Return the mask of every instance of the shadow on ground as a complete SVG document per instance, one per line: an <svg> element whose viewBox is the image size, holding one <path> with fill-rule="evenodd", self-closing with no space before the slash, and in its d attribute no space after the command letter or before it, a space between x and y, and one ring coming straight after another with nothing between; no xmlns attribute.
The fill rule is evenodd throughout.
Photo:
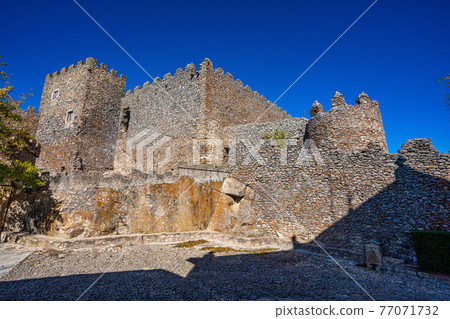
<svg viewBox="0 0 450 319"><path fill-rule="evenodd" d="M327 258L291 251L278 251L260 254L248 254L219 256L209 253L202 257L186 259L195 265L187 276L183 277L162 269L113 272L106 273L80 300L367 300L371 299L337 265ZM346 263L345 268L376 300L445 300L450 298L448 285L433 283L416 277L411 283L411 275L378 273ZM0 300L76 300L101 274L95 273L0 282Z"/></svg>

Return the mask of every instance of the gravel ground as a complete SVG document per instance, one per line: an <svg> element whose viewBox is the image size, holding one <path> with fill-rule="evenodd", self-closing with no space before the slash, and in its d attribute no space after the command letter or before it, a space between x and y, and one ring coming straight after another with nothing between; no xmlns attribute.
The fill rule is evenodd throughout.
<svg viewBox="0 0 450 319"><path fill-rule="evenodd" d="M370 298L334 262L326 258L293 251L278 251L263 253L233 252L213 253L202 249L207 243L189 248L178 248L173 245L152 245L128 246L70 251L41 250L33 253L7 273L0 276L0 300L76 300L92 284L99 279L82 297L81 300L366 300ZM403 273L382 271L378 272L370 271L346 261L339 261L348 273L376 300L450 300L450 284L417 277L413 272Z"/></svg>

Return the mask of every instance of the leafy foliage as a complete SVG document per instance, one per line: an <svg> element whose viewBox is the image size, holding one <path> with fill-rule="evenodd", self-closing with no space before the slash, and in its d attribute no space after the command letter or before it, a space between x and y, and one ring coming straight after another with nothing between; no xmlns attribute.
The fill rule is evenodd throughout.
<svg viewBox="0 0 450 319"><path fill-rule="evenodd" d="M0 91L0 184L10 186L21 189L26 186L31 187L40 187L45 185L45 181L39 176L39 170L31 163L27 161L21 161L21 155L34 143L34 139L24 124L22 119L17 111L28 96L30 94L22 94L18 100L12 98L13 87L10 83L8 74L4 71L0 69L0 80L1 84ZM7 65L0 58L0 68Z"/></svg>
<svg viewBox="0 0 450 319"><path fill-rule="evenodd" d="M29 162L14 161L9 165L0 163L0 184L4 185L5 184L13 185L18 188L21 189L26 186L36 188L45 186L46 182L39 175L39 169L31 163Z"/></svg>
<svg viewBox="0 0 450 319"><path fill-rule="evenodd" d="M281 129L276 128L274 131L267 131L263 134L262 138L267 140L271 140L271 139L276 141L275 145L279 147L280 148L285 148L287 143L286 144L286 139L292 138L291 137L291 136L287 134Z"/></svg>
<svg viewBox="0 0 450 319"><path fill-rule="evenodd" d="M424 231L414 230L410 232L418 260L419 265L422 270L434 271L446 273L450 273L450 232L446 231Z"/></svg>
<svg viewBox="0 0 450 319"><path fill-rule="evenodd" d="M273 131L266 131L262 137L264 139L286 139L290 138L290 136L285 134L285 132L281 129L279 130L278 128Z"/></svg>

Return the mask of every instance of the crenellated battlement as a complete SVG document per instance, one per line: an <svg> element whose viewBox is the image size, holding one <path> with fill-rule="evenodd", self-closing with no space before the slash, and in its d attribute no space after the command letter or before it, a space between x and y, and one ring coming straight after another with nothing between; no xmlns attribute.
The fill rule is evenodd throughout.
<svg viewBox="0 0 450 319"><path fill-rule="evenodd" d="M160 89L162 90L169 89L169 85L173 84L171 82L188 78L192 80L197 80L198 74L195 70L195 64L191 63L186 65L185 69L178 68L173 76L170 72L165 74L162 79L159 77L155 77L152 82L148 81L141 85L136 86L133 90L128 90L126 93L126 97L131 97L137 94L141 94L141 92L154 89Z"/></svg>
<svg viewBox="0 0 450 319"><path fill-rule="evenodd" d="M273 108L277 112L281 112L288 117L288 113L269 100L264 95L260 95L258 91L253 91L249 85L245 85L239 78L235 80L233 75L229 73L224 73L223 68L218 68L214 69L211 61L206 58L200 65L199 71L197 73L195 64L193 63L188 64L184 69L180 68L177 69L174 75L170 73L165 74L162 79L159 77L155 77L152 82L147 81L142 86L140 85L136 86L133 90L128 90L126 93L126 97L130 97L136 94L147 91L144 89L160 89L162 90L169 89L172 82L176 83L177 79L184 79L188 78L194 81L198 79L203 73L206 77L209 69L216 76L227 82L227 84L234 86L236 89L240 90L249 96L255 97L268 108Z"/></svg>
<svg viewBox="0 0 450 319"><path fill-rule="evenodd" d="M377 109L379 110L379 103L375 100L370 100L369 96L364 92L360 93L356 101L355 100L355 105L347 104L344 96L340 92L336 92L331 101L331 109L327 112L324 113L322 104L316 100L313 104L310 110L311 117L323 115L331 114L337 112L347 111L351 112L352 109L357 110L362 107L367 107Z"/></svg>
<svg viewBox="0 0 450 319"><path fill-rule="evenodd" d="M42 152L36 164L45 171L54 172L71 172L78 169L93 170L111 169L113 165L114 151L121 100L125 92L126 78L123 74L118 78L118 71L111 69L105 64L98 65L98 61L93 58L88 58L46 76L46 78L39 109L39 121L36 135L42 146Z"/></svg>
<svg viewBox="0 0 450 319"><path fill-rule="evenodd" d="M73 64L68 67L63 67L60 71L56 71L47 75L45 80L51 80L74 72L78 72L88 70L102 70L105 74L107 73L113 78L118 78L122 81L126 82L126 76L121 73L120 77L118 71L111 69L108 71L109 67L106 64L102 63L99 66L97 65L98 61L97 59L90 57L85 60L80 60L77 64Z"/></svg>
<svg viewBox="0 0 450 319"><path fill-rule="evenodd" d="M283 112L286 116L288 113L269 100L263 95L260 95L258 91L253 91L249 85L245 85L239 78L235 80L233 75L229 73L224 73L224 69L220 68L213 69L213 64L209 59L205 59L213 70L215 76L223 79L232 85L233 85L238 89L251 96L258 98L260 102L266 104L266 108L272 108L278 111Z"/></svg>
<svg viewBox="0 0 450 319"><path fill-rule="evenodd" d="M310 109L311 119L308 124L306 133L307 137L314 140L317 146L328 149L339 149L347 152L360 151L366 148L369 143L376 142L380 144L383 151L387 153L387 145L379 105L377 101L372 101L366 93L360 93L355 105L347 104L345 98L340 92L336 92L331 101L331 109L324 113L322 105L316 100Z"/></svg>

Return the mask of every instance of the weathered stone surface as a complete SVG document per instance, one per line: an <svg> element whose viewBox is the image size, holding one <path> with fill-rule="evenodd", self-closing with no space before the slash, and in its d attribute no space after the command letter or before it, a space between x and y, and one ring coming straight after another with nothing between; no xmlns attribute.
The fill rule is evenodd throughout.
<svg viewBox="0 0 450 319"><path fill-rule="evenodd" d="M253 189L256 193L253 205L257 212L257 228L273 236L281 235L287 237L295 235L299 241L307 242L315 237L330 246L362 251L366 242L372 239L380 242L383 255L414 261L414 252L409 233L413 229L450 230L450 155L437 152L429 139L416 139L406 142L397 154L386 154L377 143L370 143L364 151L351 153L319 148L317 156L301 157L305 151L302 144L288 145L286 150L266 142L259 152L266 165L262 165L252 158L249 162L244 161L246 150L244 146L238 147L237 165L232 168L231 175ZM287 152L287 164L280 161L283 152Z"/></svg>
<svg viewBox="0 0 450 319"><path fill-rule="evenodd" d="M194 64L135 88L124 96L125 77L117 78L117 71L106 72L108 67L91 58L47 76L42 98L37 136L42 145L42 155L37 162L40 167L51 172L50 184L44 195L22 193L12 200L12 214L7 218L6 229L12 232L24 230L76 238L100 235L190 231L209 229L236 234L257 233L285 238L295 235L298 241L306 242L316 238L332 246L363 252L364 243L371 239L379 241L383 255L413 260L414 254L408 233L412 228L450 230L450 159L448 154L440 154L427 139L408 140L397 154L389 155L379 105L364 93L359 95L355 105L348 105L338 91L331 101L332 109L323 114L323 107L316 101L311 109L311 120L291 118L286 112L221 69L215 69L207 58L196 72ZM261 138L267 131L284 132L289 140L277 139L265 140ZM250 156L251 148L248 144L263 146ZM73 121L68 121L68 114L73 111ZM135 144L128 150L130 139Z"/></svg>
<svg viewBox="0 0 450 319"><path fill-rule="evenodd" d="M222 182L196 183L193 179L186 177L181 177L174 182L169 180L153 184L147 184L134 186L106 185L104 180L100 179L96 185L92 185L90 190L82 188L78 190L86 194L90 194L88 198L66 198L64 204L60 209L60 219L56 220L49 234L54 236L71 237L84 237L111 234L151 233L160 232L201 230L206 229L218 203L220 193L215 189L220 189ZM72 179L69 183L78 194L76 188L81 186L77 180Z"/></svg>
<svg viewBox="0 0 450 319"><path fill-rule="evenodd" d="M313 104L310 110L310 114L312 118L313 117L319 114L323 114L323 106L316 100Z"/></svg>
<svg viewBox="0 0 450 319"><path fill-rule="evenodd" d="M244 197L245 193L245 185L236 179L234 178L226 178L223 183L222 186L222 192L233 197L241 198Z"/></svg>
<svg viewBox="0 0 450 319"><path fill-rule="evenodd" d="M259 141L264 135L268 133L272 133L276 130L280 131L285 133L286 138L291 138L301 140L303 139L308 121L308 119L304 118L292 118L290 119L286 119L275 121L268 122L264 123L256 123L241 125L236 125L230 126L225 128L225 136L228 138L234 138L240 140L244 140Z"/></svg>
<svg viewBox="0 0 450 319"><path fill-rule="evenodd" d="M374 270L380 270L382 263L382 257L379 243L375 241L370 241L365 244L365 263L368 268Z"/></svg>
<svg viewBox="0 0 450 319"><path fill-rule="evenodd" d="M363 151L370 142L376 141L380 144L384 152L388 152L384 128L378 102L368 100L368 96L362 93L355 106L346 104L343 95L337 92L331 102L332 108L321 116L313 116L306 126L306 139L312 139L319 148L331 150L338 150L350 153ZM312 112L316 112L313 105Z"/></svg>
<svg viewBox="0 0 450 319"><path fill-rule="evenodd" d="M238 208L239 204L235 202L232 197L225 194L221 194L218 201L215 214L212 218L210 223L208 226L208 230L221 231L228 231L234 228L237 224L237 219L236 212Z"/></svg>
<svg viewBox="0 0 450 319"><path fill-rule="evenodd" d="M112 169L113 165L119 115L120 100L125 93L126 77L122 76L118 78L116 73L109 73L106 66L97 66L97 59L87 58L86 61L80 61L77 66L47 75L39 109L39 123L37 128L36 137L41 146L41 153L36 164L45 171L53 173L61 172L70 173L73 169L102 170Z"/></svg>
<svg viewBox="0 0 450 319"><path fill-rule="evenodd" d="M345 106L346 104L346 102L344 97L340 92L336 92L332 99L331 100L331 104L334 109L334 107Z"/></svg>

